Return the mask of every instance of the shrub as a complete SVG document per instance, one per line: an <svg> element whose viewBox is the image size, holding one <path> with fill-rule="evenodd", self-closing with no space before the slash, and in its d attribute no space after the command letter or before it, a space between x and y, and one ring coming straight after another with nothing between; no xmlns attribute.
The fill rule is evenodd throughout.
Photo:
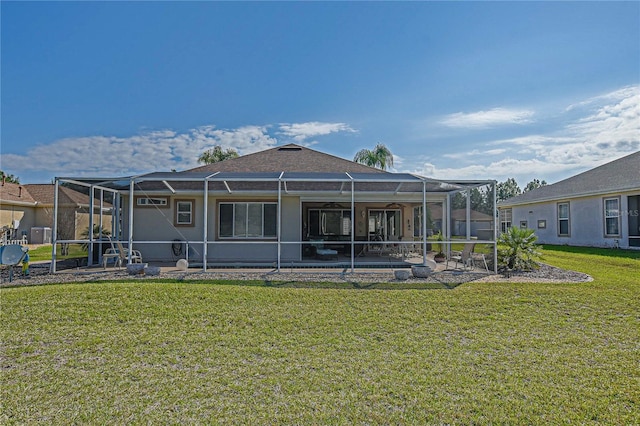
<svg viewBox="0 0 640 426"><path fill-rule="evenodd" d="M102 233L100 233L100 225L94 225L93 230L93 239L95 240L110 236L110 231L106 229L102 229ZM89 240L89 226L81 232L80 238L85 240ZM88 252L88 243L84 242L81 246L83 251Z"/></svg>
<svg viewBox="0 0 640 426"><path fill-rule="evenodd" d="M532 229L522 229L515 227L511 227L508 231L500 235L498 239L498 268L503 271L530 271L539 267L538 261L542 255L540 250L540 246L536 244L537 237Z"/></svg>

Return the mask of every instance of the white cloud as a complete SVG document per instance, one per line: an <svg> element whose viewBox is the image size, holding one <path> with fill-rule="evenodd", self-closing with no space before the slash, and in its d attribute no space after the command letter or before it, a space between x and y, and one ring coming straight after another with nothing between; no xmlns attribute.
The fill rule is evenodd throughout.
<svg viewBox="0 0 640 426"><path fill-rule="evenodd" d="M355 132L355 130L345 123L308 122L304 123L295 123L291 124L287 123L283 123L279 125L280 130L278 133L287 137L291 138L297 142L303 142L312 137L321 136L339 132Z"/></svg>
<svg viewBox="0 0 640 426"><path fill-rule="evenodd" d="M568 106L565 111L572 111L576 109L582 109L586 107L589 107L606 105L624 100L632 97L638 94L639 88L638 86L629 85L617 90L590 98L586 100Z"/></svg>
<svg viewBox="0 0 640 426"><path fill-rule="evenodd" d="M276 145L278 141L267 133L267 127L259 126L247 126L231 130L217 129L213 126L204 126L181 133L170 130L150 131L127 137L95 136L62 139L47 145L41 145L29 150L26 155L4 154L2 161L12 165L13 169L29 172L47 172L57 176L107 176L135 174L174 169L183 170L198 166L197 158L204 151L216 145L226 148L233 148L242 154L268 149Z"/></svg>
<svg viewBox="0 0 640 426"><path fill-rule="evenodd" d="M475 149L470 151L453 153L444 154L443 157L457 160L461 159L478 158L478 156L486 157L487 156L496 156L505 153L508 149L500 148L492 149L483 150Z"/></svg>
<svg viewBox="0 0 640 426"><path fill-rule="evenodd" d="M565 166L546 162L539 159L523 159L506 158L485 164L473 164L461 167L446 167L440 168L429 162L424 164L416 173L427 177L438 179L471 179L484 180L493 179L501 181L514 176L522 186L528 181L534 178L544 178L548 175L564 171L571 171L574 167L570 165Z"/></svg>
<svg viewBox="0 0 640 426"><path fill-rule="evenodd" d="M242 155L271 148L281 142L269 132L271 126L245 126L233 129L219 129L212 125L198 127L181 133L169 129L145 131L128 137L102 136L92 136L60 139L52 143L31 148L23 155L2 153L3 165L8 164L26 181L29 175L37 175L41 182L41 176L74 176L78 177L99 176L117 176L139 174L155 171L184 170L199 166L197 159L202 152L217 145L224 149L232 148ZM343 131L355 131L343 123L326 123L312 122L307 123L280 125L281 132L276 132L299 141L314 136L320 136ZM307 146L316 142L310 140Z"/></svg>
<svg viewBox="0 0 640 426"><path fill-rule="evenodd" d="M574 104L565 110L571 112L572 117L565 117L564 123L547 133L535 134L497 140L483 144L484 148L480 148L442 155L445 161L440 162L433 157L416 166L415 172L426 176L444 179L448 178L491 179L503 180L509 177L515 177L521 185L534 178L544 179L553 182L600 165L633 152L640 150L640 86L630 86ZM495 156L505 156L496 160Z"/></svg>
<svg viewBox="0 0 640 426"><path fill-rule="evenodd" d="M459 112L445 116L439 123L449 127L460 128L486 128L514 124L526 124L532 122L532 117L534 116L534 112L530 110L518 109L496 108L490 110L467 113Z"/></svg>

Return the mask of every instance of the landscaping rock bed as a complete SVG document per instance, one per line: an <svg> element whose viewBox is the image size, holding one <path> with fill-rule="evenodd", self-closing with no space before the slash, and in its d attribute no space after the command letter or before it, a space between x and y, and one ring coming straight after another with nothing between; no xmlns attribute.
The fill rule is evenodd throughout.
<svg viewBox="0 0 640 426"><path fill-rule="evenodd" d="M406 279L396 279L392 270L371 272L361 271L354 273L334 271L336 272L315 271L310 272L291 269L281 272L258 270L254 271L217 270L204 273L196 269L186 271L171 270L164 272L154 269L152 274L138 275L129 275L126 269L97 269L66 271L54 274L49 274L49 264L31 265L29 277L24 277L18 266L14 271L13 283L9 282L8 270L2 270L0 287L34 285L58 283L116 281L158 279L166 279L186 282L190 281L223 280L245 280L271 282L295 282L362 283L438 283L448 285L456 285L471 281L488 282L586 282L592 280L589 275L573 271L569 271L543 264L537 271L517 273L512 272L510 277L492 274L454 271L433 272L427 278L417 278L411 275Z"/></svg>

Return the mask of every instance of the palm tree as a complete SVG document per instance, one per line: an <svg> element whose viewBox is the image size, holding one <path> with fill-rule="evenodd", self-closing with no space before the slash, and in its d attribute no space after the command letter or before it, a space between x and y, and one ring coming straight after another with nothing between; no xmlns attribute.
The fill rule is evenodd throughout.
<svg viewBox="0 0 640 426"><path fill-rule="evenodd" d="M198 161L199 163L210 164L222 161L228 159L233 158L237 158L239 155L237 151L232 148L228 148L227 150L223 150L220 146L215 146L215 147L206 151L199 156Z"/></svg>
<svg viewBox="0 0 640 426"><path fill-rule="evenodd" d="M500 269L506 272L515 271L530 271L539 267L538 261L542 256L541 247L536 243L537 237L533 229L523 229L516 227L511 227L508 231L500 235L498 242L498 265Z"/></svg>
<svg viewBox="0 0 640 426"><path fill-rule="evenodd" d="M378 143L373 150L363 149L357 152L354 157L354 161L372 167L378 168L382 170L386 170L388 166L393 166L393 155L389 149L382 143Z"/></svg>

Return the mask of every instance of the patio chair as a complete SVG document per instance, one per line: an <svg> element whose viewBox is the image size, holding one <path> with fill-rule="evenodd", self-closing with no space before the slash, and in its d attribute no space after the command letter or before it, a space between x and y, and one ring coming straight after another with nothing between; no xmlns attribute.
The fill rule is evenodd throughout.
<svg viewBox="0 0 640 426"><path fill-rule="evenodd" d="M118 250L114 245L113 241L107 237L111 247L106 250L102 257L103 269L106 269L107 264L110 259L114 259L114 266L121 266L120 254Z"/></svg>
<svg viewBox="0 0 640 426"><path fill-rule="evenodd" d="M485 254L472 252L471 254L471 258L474 265L475 267L475 260L480 260L480 258L483 262L486 272L489 273L489 271L488 264L486 259Z"/></svg>
<svg viewBox="0 0 640 426"><path fill-rule="evenodd" d="M390 247L390 251L391 251L390 255L399 258L404 261L409 255L408 245L402 244L402 237L398 237L390 236L389 241L393 243Z"/></svg>
<svg viewBox="0 0 640 426"><path fill-rule="evenodd" d="M116 241L115 247L113 241L109 237L109 241L111 245L111 248L108 248L103 255L103 268L106 269L107 264L110 258L114 260L114 267L121 267L123 264L128 262L129 253L127 249L123 247L121 241ZM142 257L141 253L137 250L133 250L131 259L132 263L142 263Z"/></svg>
<svg viewBox="0 0 640 426"><path fill-rule="evenodd" d="M120 241L116 241L116 245L117 245L120 256L120 266L124 262L128 263L129 259L129 249L123 247L122 243ZM131 250L131 263L142 263L142 256L140 251L136 250Z"/></svg>
<svg viewBox="0 0 640 426"><path fill-rule="evenodd" d="M458 268L458 264L462 265L463 269L473 269L474 266L472 254L475 247L476 243L465 243L462 252L452 252L450 256L448 256L446 262L445 269L448 269L448 263L451 261L455 262L454 270Z"/></svg>

